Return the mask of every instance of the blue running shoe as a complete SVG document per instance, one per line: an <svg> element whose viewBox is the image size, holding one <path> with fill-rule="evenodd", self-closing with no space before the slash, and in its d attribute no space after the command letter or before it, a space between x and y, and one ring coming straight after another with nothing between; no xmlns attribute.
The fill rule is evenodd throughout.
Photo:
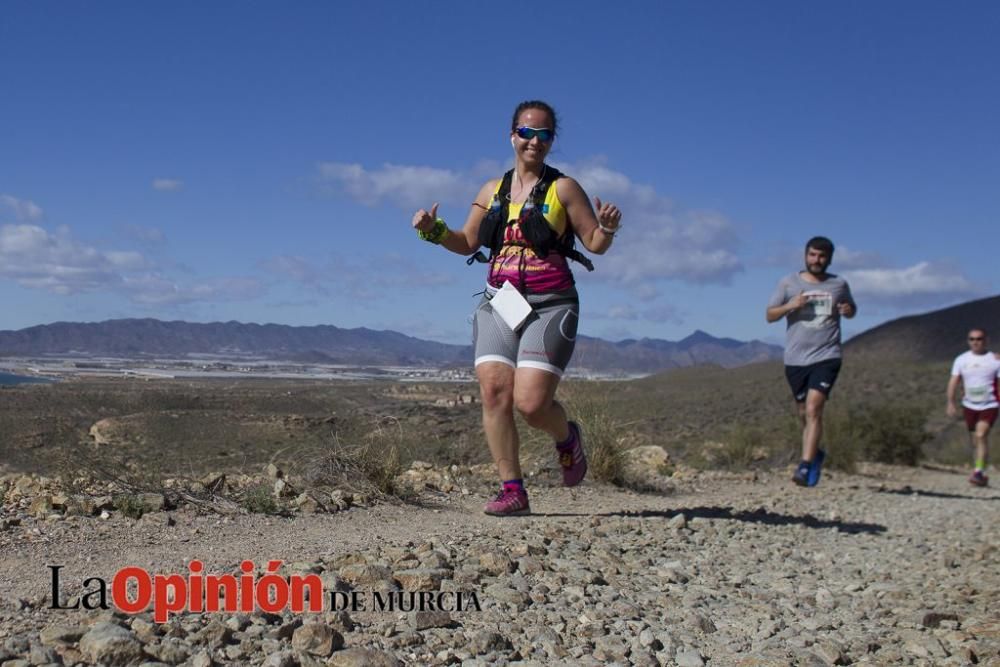
<svg viewBox="0 0 1000 667"><path fill-rule="evenodd" d="M792 480L794 483L800 486L807 486L808 482L808 478L811 466L810 462L802 461L797 467L793 475Z"/></svg>
<svg viewBox="0 0 1000 667"><path fill-rule="evenodd" d="M807 486L812 487L817 485L820 479L822 465L825 459L825 452L821 449L819 449L813 461L810 463L807 478Z"/></svg>

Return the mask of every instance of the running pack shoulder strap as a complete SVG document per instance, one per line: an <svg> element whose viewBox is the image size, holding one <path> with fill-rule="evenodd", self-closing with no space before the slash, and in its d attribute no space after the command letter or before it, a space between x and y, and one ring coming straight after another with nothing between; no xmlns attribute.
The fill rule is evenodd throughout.
<svg viewBox="0 0 1000 667"><path fill-rule="evenodd" d="M541 212L549 189L555 181L564 176L562 172L546 164L541 177L533 188L522 209L522 217L530 215L540 217L549 238L541 239L533 239L532 247L542 252L544 257L550 249L582 265L589 271L594 271L594 264L575 248L575 238L571 228L567 225L562 235L557 237L555 231L548 224ZM481 223L478 238L481 247L488 247L490 251L489 259L479 250L466 261L470 265L476 262L489 263L498 254L503 243L504 233L508 223L510 195L514 173L512 169L505 173L494 196L489 210Z"/></svg>

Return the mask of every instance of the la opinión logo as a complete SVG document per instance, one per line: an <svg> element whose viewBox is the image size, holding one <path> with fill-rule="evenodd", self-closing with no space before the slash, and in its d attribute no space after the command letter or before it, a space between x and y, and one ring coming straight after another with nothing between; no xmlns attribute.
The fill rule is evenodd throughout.
<svg viewBox="0 0 1000 667"><path fill-rule="evenodd" d="M72 605L61 596L60 571L63 565L47 565L51 572L51 609L108 609L112 607L127 614L140 614L152 608L155 623L165 623L170 615L182 612L262 612L277 613L289 609L294 613L333 611L409 612L414 611L482 611L475 591L324 591L322 579L316 574L292 574L285 577L277 573L283 561L269 560L264 574L256 578L254 561L245 560L240 563L241 574L205 574L202 561L191 560L186 576L179 574L152 574L139 566L127 566L117 571L109 583L101 577L89 577L83 580L83 590Z"/></svg>

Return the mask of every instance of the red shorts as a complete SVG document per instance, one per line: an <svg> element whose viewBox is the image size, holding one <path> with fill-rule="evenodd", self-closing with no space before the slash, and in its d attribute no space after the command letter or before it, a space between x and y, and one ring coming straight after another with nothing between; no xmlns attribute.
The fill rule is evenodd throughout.
<svg viewBox="0 0 1000 667"><path fill-rule="evenodd" d="M996 408L992 408L983 410L974 410L963 406L964 417L969 431L975 430L977 422L985 421L992 427L997 419L1000 409Z"/></svg>

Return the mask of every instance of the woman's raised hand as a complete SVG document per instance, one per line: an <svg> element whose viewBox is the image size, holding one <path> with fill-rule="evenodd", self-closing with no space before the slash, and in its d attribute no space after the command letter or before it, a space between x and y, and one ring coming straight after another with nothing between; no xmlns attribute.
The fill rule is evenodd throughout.
<svg viewBox="0 0 1000 667"><path fill-rule="evenodd" d="M622 214L616 205L609 202L602 203L599 197L594 196L595 211L600 227L612 230L616 230L620 225Z"/></svg>
<svg viewBox="0 0 1000 667"><path fill-rule="evenodd" d="M412 226L419 231L427 233L431 231L437 218L438 203L436 201L432 206L429 212L423 209L421 209L414 214L412 222Z"/></svg>

